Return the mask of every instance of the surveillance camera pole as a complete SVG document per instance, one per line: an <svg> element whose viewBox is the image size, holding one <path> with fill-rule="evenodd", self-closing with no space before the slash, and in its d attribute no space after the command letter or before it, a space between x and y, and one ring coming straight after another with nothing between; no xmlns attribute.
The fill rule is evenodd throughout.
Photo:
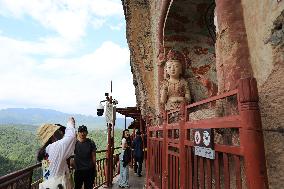
<svg viewBox="0 0 284 189"><path fill-rule="evenodd" d="M113 162L114 144L114 128L115 120L113 120L113 124L109 123L107 123L108 131L108 135L107 140L108 138L107 150L106 159L107 157L106 164L107 164L106 169L106 186L108 187L112 186L113 176ZM106 96L106 101L110 104L116 104L113 102L112 95L112 80L111 82L111 92L110 96Z"/></svg>

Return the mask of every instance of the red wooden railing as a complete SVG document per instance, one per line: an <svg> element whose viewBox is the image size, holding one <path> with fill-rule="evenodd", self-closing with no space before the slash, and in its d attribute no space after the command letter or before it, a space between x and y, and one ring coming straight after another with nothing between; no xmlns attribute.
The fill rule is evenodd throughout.
<svg viewBox="0 0 284 189"><path fill-rule="evenodd" d="M41 167L41 163L34 165L24 169L14 172L4 176L0 177L0 189L37 189L38 187L38 181L34 182L32 182L33 178L33 173L34 173Z"/></svg>
<svg viewBox="0 0 284 189"><path fill-rule="evenodd" d="M180 110L164 113L161 120L152 118L147 121L148 146L147 169L147 188L190 189L212 189L231 188L268 189L263 140L258 103L258 97L256 83L254 78L247 78L240 81L237 89L208 99L185 106L183 105ZM215 159L213 160L194 155L193 136L193 128L213 129L215 135Z"/></svg>
<svg viewBox="0 0 284 189"><path fill-rule="evenodd" d="M41 181L41 163L37 164L29 167L9 174L4 176L0 177L0 189L38 189L39 184ZM108 158L104 157L103 158L99 158L96 160L97 172L97 176L95 179L94 185L94 189L98 188L105 184L106 184L106 165L107 159ZM119 153L115 153L113 156L113 173L114 173L113 177L117 176L119 172L118 162L119 160ZM103 156L99 154L106 154L107 150L96 151L97 158L98 157ZM115 148L113 150L117 150L121 148L119 147ZM37 177L36 175L37 172Z"/></svg>
<svg viewBox="0 0 284 189"><path fill-rule="evenodd" d="M106 173L107 173L106 169L107 165L107 158L105 157L103 158L99 158L101 159L96 160L97 164L97 176L95 179L94 185L94 189L98 188L105 184L106 184L107 180ZM114 173L112 177L113 178L119 174L119 168L118 164L119 160L119 153L115 153L113 156L113 164L112 170L113 168L113 173ZM96 151L97 155L103 153L105 154L108 151L106 150L102 150L100 151ZM121 148L119 147L117 147L113 149L116 150Z"/></svg>

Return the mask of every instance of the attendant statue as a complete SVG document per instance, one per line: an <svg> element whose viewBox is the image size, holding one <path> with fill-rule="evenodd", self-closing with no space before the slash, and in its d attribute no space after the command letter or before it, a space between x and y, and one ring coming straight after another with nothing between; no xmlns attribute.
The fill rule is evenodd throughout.
<svg viewBox="0 0 284 189"><path fill-rule="evenodd" d="M165 72L166 72L164 81L162 82L161 91L160 89L161 94L161 98L160 101L163 106L164 104L165 110L171 110L175 109L180 108L181 103L189 103L191 99L189 87L188 83L183 77L183 64L185 63L185 59L183 55L177 51L172 50L168 53L167 57L167 61L165 65Z"/></svg>

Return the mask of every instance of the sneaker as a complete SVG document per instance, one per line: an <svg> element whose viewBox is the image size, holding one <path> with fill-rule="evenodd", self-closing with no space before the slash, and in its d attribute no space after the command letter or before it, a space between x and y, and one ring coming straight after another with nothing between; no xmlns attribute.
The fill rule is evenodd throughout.
<svg viewBox="0 0 284 189"><path fill-rule="evenodd" d="M138 174L138 177L142 177L142 175L140 174Z"/></svg>

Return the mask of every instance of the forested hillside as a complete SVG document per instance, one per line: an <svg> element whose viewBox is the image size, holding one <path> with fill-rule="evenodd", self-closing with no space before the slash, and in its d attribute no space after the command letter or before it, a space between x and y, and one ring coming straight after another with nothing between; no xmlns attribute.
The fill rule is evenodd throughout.
<svg viewBox="0 0 284 189"><path fill-rule="evenodd" d="M38 127L26 125L0 125L0 176L4 175L11 172L24 168L28 166L36 163L36 153L40 146L39 142L37 139L35 133L36 133L35 129ZM95 130L89 132L89 137L93 139L97 145L98 150L106 149L107 143L107 135L106 130ZM115 146L120 146L121 136L122 130L115 130Z"/></svg>

